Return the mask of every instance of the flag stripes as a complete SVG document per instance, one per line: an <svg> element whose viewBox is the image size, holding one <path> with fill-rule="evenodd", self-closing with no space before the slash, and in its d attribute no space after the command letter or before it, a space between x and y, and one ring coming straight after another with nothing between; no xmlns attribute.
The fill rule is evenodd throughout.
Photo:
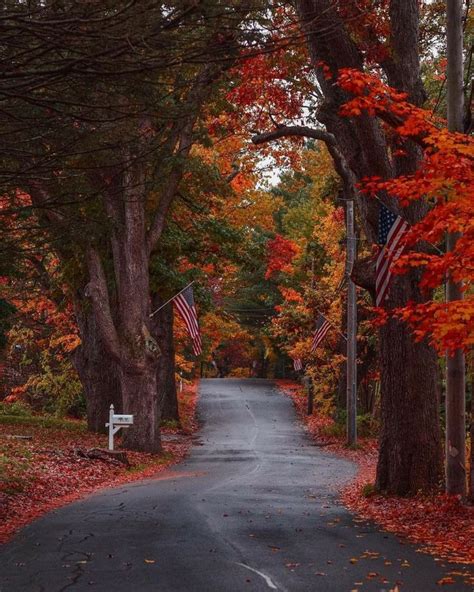
<svg viewBox="0 0 474 592"><path fill-rule="evenodd" d="M346 286L347 280L347 275L345 272L341 279L336 288L336 294L337 294Z"/></svg>
<svg viewBox="0 0 474 592"><path fill-rule="evenodd" d="M392 265L400 256L405 246L400 243L408 227L408 223L381 204L379 216L379 243L382 247L376 261L376 306L381 306L387 297L390 282L392 274L391 269Z"/></svg>
<svg viewBox="0 0 474 592"><path fill-rule="evenodd" d="M297 359L293 359L293 362L294 370L297 372L301 371L303 368L302 360L299 358L295 358Z"/></svg>
<svg viewBox="0 0 474 592"><path fill-rule="evenodd" d="M324 338L328 331L331 326L330 322L321 314L319 314L314 335L313 338L311 348L311 352L314 352L318 346Z"/></svg>
<svg viewBox="0 0 474 592"><path fill-rule="evenodd" d="M202 353L202 342L199 327L196 308L195 308L192 285L188 287L176 296L173 301L177 311L185 323L187 330L192 340L194 354L197 356Z"/></svg>

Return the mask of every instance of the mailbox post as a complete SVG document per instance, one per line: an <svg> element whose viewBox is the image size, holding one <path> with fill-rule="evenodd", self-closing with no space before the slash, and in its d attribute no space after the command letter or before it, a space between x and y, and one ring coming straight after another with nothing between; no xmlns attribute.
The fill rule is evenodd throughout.
<svg viewBox="0 0 474 592"><path fill-rule="evenodd" d="M133 415L117 414L114 413L114 405L111 403L109 411L109 422L104 425L109 428L109 450L114 451L114 435L122 428L128 428L134 423L134 419Z"/></svg>

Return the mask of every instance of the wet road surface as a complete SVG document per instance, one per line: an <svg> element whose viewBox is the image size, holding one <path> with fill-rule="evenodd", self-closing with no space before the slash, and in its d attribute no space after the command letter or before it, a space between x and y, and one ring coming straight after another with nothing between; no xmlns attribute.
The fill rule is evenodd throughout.
<svg viewBox="0 0 474 592"><path fill-rule="evenodd" d="M388 592L397 586L400 592L427 592L441 589L436 582L456 567L443 564L350 515L337 501L337 488L354 475L355 466L313 445L297 422L291 402L267 380L211 379L201 381L199 412L202 427L189 459L154 479L109 489L48 514L20 532L14 540L0 549L0 592L152 592L288 592L333 591ZM451 591L471 590L460 582L445 587Z"/></svg>

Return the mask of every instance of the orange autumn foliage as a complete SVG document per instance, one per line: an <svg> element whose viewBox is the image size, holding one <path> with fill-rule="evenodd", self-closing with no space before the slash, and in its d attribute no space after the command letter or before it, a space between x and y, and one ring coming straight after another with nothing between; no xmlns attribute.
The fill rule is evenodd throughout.
<svg viewBox="0 0 474 592"><path fill-rule="evenodd" d="M389 313L407 322L413 330L417 341L428 337L440 354L462 348L467 351L474 343L474 294L472 289L474 278L474 218L471 213L474 200L474 140L465 134L449 132L441 119L433 121L431 113L408 103L405 95L387 86L375 76L352 70L341 70L337 83L354 97L341 108L341 115L358 116L364 112L381 118L392 126L397 136L398 147L394 155L403 155L403 143L410 138L422 145L424 157L419 167L413 174L387 179L375 177L362 180L361 191L373 195L383 191L399 199L402 206L407 206L413 201L422 199L431 205L428 215L410 228L404 240L405 252L393 266L394 273L404 274L411 269L421 269L420 287L427 292L442 286L448 274L456 282L463 285L464 299L448 303L434 299L422 304L412 302ZM452 251L445 253L441 247L447 232L460 235Z"/></svg>

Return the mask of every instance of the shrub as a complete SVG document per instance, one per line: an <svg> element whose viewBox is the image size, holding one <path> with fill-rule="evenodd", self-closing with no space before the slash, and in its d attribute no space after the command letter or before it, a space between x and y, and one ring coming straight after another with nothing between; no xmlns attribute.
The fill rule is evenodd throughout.
<svg viewBox="0 0 474 592"><path fill-rule="evenodd" d="M380 426L379 421L375 418L369 413L357 416L357 426L358 434L362 437L375 437L378 435Z"/></svg>
<svg viewBox="0 0 474 592"><path fill-rule="evenodd" d="M31 375L22 388L23 392L22 398L36 411L63 417L67 415L78 418L85 416L85 401L82 386L75 370L69 360L65 359L53 365L47 351L40 356L40 366L37 372Z"/></svg>
<svg viewBox="0 0 474 592"><path fill-rule="evenodd" d="M0 402L0 415L21 416L29 416L32 414L32 410L30 406L24 402L18 401L9 403L7 402Z"/></svg>

